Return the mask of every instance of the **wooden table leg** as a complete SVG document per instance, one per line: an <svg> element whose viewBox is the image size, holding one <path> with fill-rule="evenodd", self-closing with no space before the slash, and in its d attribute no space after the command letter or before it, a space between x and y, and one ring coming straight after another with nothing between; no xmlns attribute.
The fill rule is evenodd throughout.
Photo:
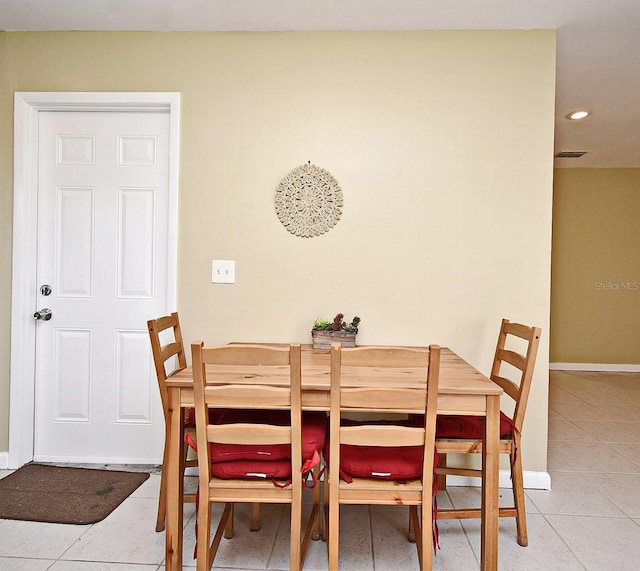
<svg viewBox="0 0 640 571"><path fill-rule="evenodd" d="M182 501L184 490L184 456L183 452L184 440L184 434L183 413L180 407L180 389L168 387L169 404L168 409L169 437L167 461L167 465L163 467L167 475L167 499L165 541L165 570L178 571L182 569L183 519L183 508Z"/></svg>
<svg viewBox="0 0 640 571"><path fill-rule="evenodd" d="M486 395L487 406L485 428L485 439L483 444L482 467L483 471L482 506L481 551L481 569L494 571L498 570L498 540L499 518L499 419L500 401L499 396Z"/></svg>

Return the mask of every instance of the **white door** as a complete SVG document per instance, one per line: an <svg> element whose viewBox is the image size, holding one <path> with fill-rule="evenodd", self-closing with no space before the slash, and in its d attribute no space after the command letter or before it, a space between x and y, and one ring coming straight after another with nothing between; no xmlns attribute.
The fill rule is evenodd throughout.
<svg viewBox="0 0 640 571"><path fill-rule="evenodd" d="M37 309L51 309L51 320L44 311L36 326L36 361L34 459L38 461L98 463L156 463L161 461L164 435L164 422L150 352L146 320L166 312L167 232L169 157L169 114L158 112L55 112L40 113L38 198Z"/></svg>

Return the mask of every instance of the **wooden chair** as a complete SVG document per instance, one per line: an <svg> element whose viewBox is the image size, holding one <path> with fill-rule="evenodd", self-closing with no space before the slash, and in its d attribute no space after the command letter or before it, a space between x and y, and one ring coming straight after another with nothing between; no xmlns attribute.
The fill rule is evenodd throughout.
<svg viewBox="0 0 640 571"><path fill-rule="evenodd" d="M501 412L499 453L509 455L514 501L514 506L499 508L500 517L516 517L517 541L522 546L528 545L521 447L521 435L541 332L540 328L513 323L503 318L490 376L514 402L513 415ZM454 467L447 464L447 454L476 454L482 452L482 440L484 425L484 417L457 416L447 417L439 416L437 421L436 446L439 457L438 473L440 489L446 489L446 475L482 477L482 471L477 469ZM481 508L438 509L437 519L481 518Z"/></svg>
<svg viewBox="0 0 640 571"><path fill-rule="evenodd" d="M376 504L409 506L410 519L419 539L416 543L421 570L431 569L433 551L434 447L440 361L440 348L432 345L428 349L388 348L362 347L342 350L338 343L331 347L330 446L327 461L329 472L329 519L328 528L329 570L338 570L339 552L339 510L341 504ZM416 408L425 413L418 422L390 423L362 420L356 423L340 419L344 413L364 412L401 413L415 412ZM378 368L381 379L393 377L400 379L398 388L385 388L359 385L357 370L365 367ZM424 368L425 385L414 388L402 388L402 374L393 373L389 368ZM410 466L400 467L399 457L411 451ZM357 465L364 459L362 471Z"/></svg>
<svg viewBox="0 0 640 571"><path fill-rule="evenodd" d="M165 442L163 458L163 467L166 463L168 451L167 443L169 438L168 429L168 396L165 381L174 374L187 366L180 324L178 314L174 312L170 315L150 320L147 323L158 384L165 420ZM164 531L166 516L166 503L167 491L165 470L162 468L156 525L156 532ZM197 466L197 460L186 461L187 449L185 445L183 472L185 467ZM195 503L195 494L184 494L183 503ZM191 423L191 426L185 425L185 433L191 433L195 438L195 425Z"/></svg>
<svg viewBox="0 0 640 571"><path fill-rule="evenodd" d="M197 523L197 570L203 571L211 568L234 502L285 503L291 506L290 570L301 570L312 534L317 531L318 505L314 505L303 536L301 532L302 521L303 465L303 416L301 408L301 345L286 346L230 345L219 347L204 347L202 342L192 343L192 357L194 376L194 396L196 412L196 438L199 467L199 481ZM215 454L219 446L264 446L285 447L290 457L276 461L255 458L240 468L237 461L212 463L212 444ZM289 423L285 425L264 424L264 415L258 414L242 423L225 423L223 415L219 424L210 424L208 412L212 407L230 410L251 408L259 411L288 410ZM213 540L211 540L211 505L214 501L226 504ZM320 412L322 420L322 436L317 446L322 446L326 429L326 415ZM216 383L208 382L215 375ZM319 462L319 450L314 451Z"/></svg>
<svg viewBox="0 0 640 571"><path fill-rule="evenodd" d="M168 423L168 397L165 383L167 379L187 366L182 335L178 313L174 312L169 315L147 321L154 363L165 420L165 441L163 457L163 467L167 461ZM161 477L156 525L157 533L165 529L167 491L165 469L161 473ZM185 420L185 435L190 435L195 440L195 424L193 410ZM256 530L260 528L259 511L259 504L253 504L252 511L251 530ZM187 447L184 445L184 463L182 471L184 477L184 468L197 466L197 459L187 460ZM183 495L183 503L195 503L196 494L192 493ZM232 521L226 535L231 535L233 532Z"/></svg>

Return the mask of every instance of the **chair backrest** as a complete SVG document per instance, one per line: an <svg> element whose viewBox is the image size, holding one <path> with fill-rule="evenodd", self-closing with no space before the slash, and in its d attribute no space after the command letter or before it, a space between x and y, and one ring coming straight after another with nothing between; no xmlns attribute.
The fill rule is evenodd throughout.
<svg viewBox="0 0 640 571"><path fill-rule="evenodd" d="M174 312L169 315L147 321L155 369L164 413L166 419L168 402L167 390L165 384L167 378L186 367L186 358L178 313Z"/></svg>
<svg viewBox="0 0 640 571"><path fill-rule="evenodd" d="M192 359L196 416L196 429L199 466L211 466L210 444L267 445L290 444L292 465L299 468L291 470L294 487L301 486L301 429L302 423L301 400L301 348L299 344L286 347L238 344L214 347L204 347L203 341L192 343ZM257 414L257 421L228 424L210 424L208 411L212 408L232 409L290 410L291 422L286 426L265 424Z"/></svg>
<svg viewBox="0 0 640 571"><path fill-rule="evenodd" d="M521 432L526 410L541 333L541 329L511 322L503 318L491 371L490 378L500 386L515 402L512 419L516 429Z"/></svg>
<svg viewBox="0 0 640 571"><path fill-rule="evenodd" d="M337 478L339 451L340 444L346 445L386 447L424 446L423 474L432 474L440 361L440 347L433 345L426 349L415 349L395 347L371 347L343 348L333 343L331 350L330 467L332 478ZM413 413L420 412L424 414L424 424L408 426L361 422L356 426L341 426L340 419L341 413L354 411L392 413ZM419 369L422 382L415 384L415 376L410 376L415 386L407 384L408 369ZM364 368L369 368L367 374L362 376L367 382L358 381ZM378 375L382 384L376 386L375 379Z"/></svg>

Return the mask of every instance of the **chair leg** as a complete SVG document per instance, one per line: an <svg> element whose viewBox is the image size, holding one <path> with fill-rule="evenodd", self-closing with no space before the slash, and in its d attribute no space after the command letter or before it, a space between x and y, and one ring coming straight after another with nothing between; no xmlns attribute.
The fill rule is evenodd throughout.
<svg viewBox="0 0 640 571"><path fill-rule="evenodd" d="M329 497L329 503L328 542L329 564L329 571L338 571L339 557L339 504L336 498Z"/></svg>
<svg viewBox="0 0 640 571"><path fill-rule="evenodd" d="M210 544L207 543L207 554L202 556L202 560L201 562L200 547L200 532L198 526L197 561L197 571L210 571L217 553L221 539L229 523L229 519L232 519L233 515L233 503L228 503L224 505L223 512L214 537ZM209 504L209 523L211 520L210 512L211 508L211 504ZM210 537L210 532L206 534Z"/></svg>
<svg viewBox="0 0 640 571"><path fill-rule="evenodd" d="M303 568L310 543L314 535L314 530L317 530L317 525L320 515L317 504L314 504L304 529L304 533L302 536L300 554L300 562L301 566Z"/></svg>
<svg viewBox="0 0 640 571"><path fill-rule="evenodd" d="M159 495L157 517L155 530L158 532L164 531L165 527L166 515L167 487L166 480L166 473L165 466L167 465L168 457L168 448L167 444L169 435L165 434L165 444L163 454L163 462L161 470L161 477Z"/></svg>
<svg viewBox="0 0 640 571"><path fill-rule="evenodd" d="M224 529L224 535L225 539L229 539L233 538L234 534L234 520L235 512L233 503L228 503L225 508L225 512L222 512L228 515Z"/></svg>
<svg viewBox="0 0 640 571"><path fill-rule="evenodd" d="M302 497L300 493L299 497L293 499L291 505L290 528L290 571L300 571L302 564L301 528L302 520Z"/></svg>
<svg viewBox="0 0 640 571"><path fill-rule="evenodd" d="M321 518L322 516L322 523L321 536L323 541L328 541L329 515L329 489L327 479L325 475L325 479L323 483L322 498L322 504L323 502Z"/></svg>
<svg viewBox="0 0 640 571"><path fill-rule="evenodd" d="M416 530L420 531L420 524L418 520L417 510L417 506L411 505L413 506L409 506L409 519L410 537L409 541L415 542L418 554L419 563L420 569L422 569L423 549L422 540L416 540Z"/></svg>
<svg viewBox="0 0 640 571"><path fill-rule="evenodd" d="M416 542L416 538L414 521L412 513L413 506L410 506L409 512L408 525L408 533L407 537L408 541L412 543Z"/></svg>
<svg viewBox="0 0 640 571"><path fill-rule="evenodd" d="M251 512L251 516L250 531L260 531L260 503L252 503L251 507L252 511Z"/></svg>
<svg viewBox="0 0 640 571"><path fill-rule="evenodd" d="M197 571L209 571L211 566L208 562L211 556L210 537L211 515L211 504L204 495L200 494L198 498L199 502L198 506L197 517L196 558L196 565Z"/></svg>
<svg viewBox="0 0 640 571"><path fill-rule="evenodd" d="M166 508L167 490L165 472L164 467L161 472L161 477L158 503L157 518L156 522L155 531L158 532L164 531L165 527L166 515Z"/></svg>
<svg viewBox="0 0 640 571"><path fill-rule="evenodd" d="M517 452L511 454L510 459L512 467L511 469L514 503L516 510L517 541L520 546L526 547L528 543L526 517L526 509L524 489L522 465L520 451L518 446Z"/></svg>
<svg viewBox="0 0 640 571"><path fill-rule="evenodd" d="M420 562L422 571L432 570L434 548L434 536L433 527L434 523L433 514L433 504L426 506L423 504L420 508L420 533L421 553Z"/></svg>

